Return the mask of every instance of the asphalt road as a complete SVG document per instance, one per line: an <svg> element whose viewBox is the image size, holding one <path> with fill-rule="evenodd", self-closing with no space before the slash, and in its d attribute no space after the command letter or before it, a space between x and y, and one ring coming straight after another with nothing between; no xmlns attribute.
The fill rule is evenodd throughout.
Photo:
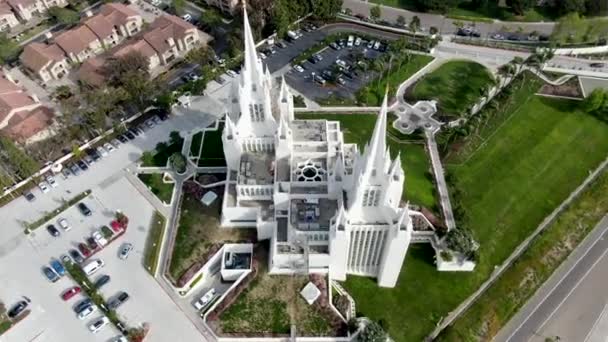
<svg viewBox="0 0 608 342"><path fill-rule="evenodd" d="M597 228L590 236L572 255L566 262L562 268L557 271L513 319L499 333L494 340L498 342L506 341L510 342L531 341L544 342L546 338L558 338L562 341L603 342L608 334L608 322L605 314L608 301L608 292L604 289L608 275L608 215L599 223Z"/></svg>
<svg viewBox="0 0 608 342"><path fill-rule="evenodd" d="M457 28L453 25L454 19L447 18L442 15L423 13L418 13L396 8L385 6L381 6L381 18L395 23L399 15L404 16L408 24L414 16L418 16L421 21L421 26L427 31L432 26L437 27L442 34L450 34L455 32ZM496 21L492 24L479 22L475 23L475 27L481 34L483 38L492 33L503 30L505 27L512 31L518 31L520 27L523 32L529 33L534 31L544 34L551 34L555 25L554 23L542 23L510 22ZM343 0L343 9L348 8L352 10L353 15L360 14L365 16L369 16L369 9L376 4L357 0Z"/></svg>

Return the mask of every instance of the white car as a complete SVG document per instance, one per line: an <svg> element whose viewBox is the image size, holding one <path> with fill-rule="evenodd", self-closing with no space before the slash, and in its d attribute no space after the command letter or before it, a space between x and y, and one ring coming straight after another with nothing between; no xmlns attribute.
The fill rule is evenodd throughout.
<svg viewBox="0 0 608 342"><path fill-rule="evenodd" d="M110 153L114 151L115 149L115 147L109 143L105 143L103 146L105 150L109 152Z"/></svg>
<svg viewBox="0 0 608 342"><path fill-rule="evenodd" d="M231 70L227 70L226 73L228 75L231 77L236 77L237 75L237 73L235 71Z"/></svg>
<svg viewBox="0 0 608 342"><path fill-rule="evenodd" d="M184 14L182 17L182 19L188 22L190 22L192 20L192 16L191 15L187 13L188 14Z"/></svg>
<svg viewBox="0 0 608 342"><path fill-rule="evenodd" d="M78 314L78 318L81 320L83 320L89 316L93 313L97 311L97 309L98 309L96 305L90 305L84 309L79 313Z"/></svg>
<svg viewBox="0 0 608 342"><path fill-rule="evenodd" d="M267 55L265 53L261 52L260 51L259 55L262 60L263 58L263 60L267 58Z"/></svg>
<svg viewBox="0 0 608 342"><path fill-rule="evenodd" d="M49 176L46 177L46 182L51 185L50 186L54 188L58 186L58 184L55 180L54 177L49 175Z"/></svg>
<svg viewBox="0 0 608 342"><path fill-rule="evenodd" d="M127 259L129 255L133 248L133 245L130 243L126 243L120 248L119 253L119 259L123 260Z"/></svg>
<svg viewBox="0 0 608 342"><path fill-rule="evenodd" d="M103 147L99 146L98 148L97 146L97 152L103 157L107 156L108 154L108 153Z"/></svg>
<svg viewBox="0 0 608 342"><path fill-rule="evenodd" d="M64 231L68 231L71 230L71 227L68 222L65 218L62 218L58 220L58 224L61 226Z"/></svg>
<svg viewBox="0 0 608 342"><path fill-rule="evenodd" d="M298 65L294 65L293 68L295 70L301 73L304 72L304 68L302 66Z"/></svg>
<svg viewBox="0 0 608 342"><path fill-rule="evenodd" d="M49 189L46 182L43 181L38 184L38 186L43 193L48 193L49 191Z"/></svg>
<svg viewBox="0 0 608 342"><path fill-rule="evenodd" d="M119 336L115 337L115 338L110 341L112 342L128 342L128 339L126 337L122 336Z"/></svg>
<svg viewBox="0 0 608 342"><path fill-rule="evenodd" d="M109 319L105 316L103 316L94 321L88 326L89 330L93 333L97 333L98 332L104 327L110 323Z"/></svg>
<svg viewBox="0 0 608 342"><path fill-rule="evenodd" d="M92 234L93 239L102 247L108 244L107 238L106 240L99 231L94 231Z"/></svg>

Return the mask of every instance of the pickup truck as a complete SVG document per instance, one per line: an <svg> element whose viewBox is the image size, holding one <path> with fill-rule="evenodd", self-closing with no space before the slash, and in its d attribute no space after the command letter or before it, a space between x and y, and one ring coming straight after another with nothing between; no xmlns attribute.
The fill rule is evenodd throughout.
<svg viewBox="0 0 608 342"><path fill-rule="evenodd" d="M50 264L53 269L60 277L65 275L65 269L62 264L58 260L54 259L50 262Z"/></svg>

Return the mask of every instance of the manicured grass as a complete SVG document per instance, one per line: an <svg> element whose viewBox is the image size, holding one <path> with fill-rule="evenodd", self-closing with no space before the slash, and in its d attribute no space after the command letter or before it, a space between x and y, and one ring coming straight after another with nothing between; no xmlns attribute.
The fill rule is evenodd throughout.
<svg viewBox="0 0 608 342"><path fill-rule="evenodd" d="M26 223L26 234L29 234L29 232L40 227L46 222L52 219L60 214L86 197L91 193L91 190L87 190L79 194L66 201L60 206L56 209L46 214L41 218L31 223Z"/></svg>
<svg viewBox="0 0 608 342"><path fill-rule="evenodd" d="M594 43L601 38L605 38L608 33L608 19L600 17L601 18L584 19L573 13L566 16L560 19L553 32L551 38L554 41L561 44L572 43Z"/></svg>
<svg viewBox="0 0 608 342"><path fill-rule="evenodd" d="M190 152L193 157L197 157L199 156L199 152L201 147L202 139L204 133L202 131L193 135L190 150Z"/></svg>
<svg viewBox="0 0 608 342"><path fill-rule="evenodd" d="M381 105L386 90L387 82L389 87L389 94L394 94L400 84L406 80L433 60L433 57L424 55L412 54L408 56L401 56L403 59L402 64L394 60L390 71L385 71L377 78L371 81L363 88L357 91L356 97L358 101L369 106L377 106Z"/></svg>
<svg viewBox="0 0 608 342"><path fill-rule="evenodd" d="M156 145L155 151L151 152L148 151L143 153L141 158L142 166L147 167L153 166L154 167L163 167L167 166L168 160L172 154L181 152L183 144L183 138L180 137L178 132L171 132L170 136L170 140L167 142L161 142Z"/></svg>
<svg viewBox="0 0 608 342"><path fill-rule="evenodd" d="M480 149L462 148L468 154L459 156L458 160L467 161L457 165L445 165L455 186L450 189L455 203L464 208L464 216L457 224L470 228L480 245L478 263L473 273L441 273L436 271L433 262L433 252L430 246L410 246L397 287L392 289L378 289L373 279L349 277L345 284L357 303L359 313L374 319L383 319L388 322L390 335L397 341L419 341L432 331L437 322L473 292L491 273L538 224L581 183L591 169L595 168L608 152L608 125L580 112L576 106L580 102L539 98L523 84L522 90L514 92L510 103L504 106L512 110L506 115L497 117L499 124L490 122L486 125L492 128L482 133L486 140L482 143L476 142ZM507 297L508 293L495 293L492 298ZM476 340L470 337L455 340Z"/></svg>
<svg viewBox="0 0 608 342"><path fill-rule="evenodd" d="M431 73L426 75L421 79L407 92L406 97L410 100L431 100L433 99L438 101L438 110L444 115L457 117L461 115L482 96L482 90L490 85L493 81L493 77L486 67L475 62L467 61L451 61L442 65L437 69Z"/></svg>
<svg viewBox="0 0 608 342"><path fill-rule="evenodd" d="M0 335L1 335L10 329L12 325L11 321L8 320L8 319L0 322Z"/></svg>
<svg viewBox="0 0 608 342"><path fill-rule="evenodd" d="M601 176L592 183L557 219L524 253L516 264L505 272L472 307L441 335L438 341L445 341L490 340L526 302L543 283L550 277L553 272L596 225L608 211L608 173L604 172Z"/></svg>
<svg viewBox="0 0 608 342"><path fill-rule="evenodd" d="M218 129L215 131L204 131L202 152L197 166L225 166L226 164L223 149L222 139L221 139L224 126L224 122L220 122Z"/></svg>
<svg viewBox="0 0 608 342"><path fill-rule="evenodd" d="M145 184L146 184L151 191L163 202L167 204L171 203L172 196L174 185L173 183L167 183L163 182L163 178L162 174L138 174L138 178Z"/></svg>
<svg viewBox="0 0 608 342"><path fill-rule="evenodd" d="M179 224L169 270L171 276L176 280L196 261L203 257L210 249L213 245L219 242L225 242L245 240L252 240L256 233L255 230L242 229L220 228L220 223L221 197L215 200L210 206L206 206L201 203L199 199L190 194L185 194L182 204Z"/></svg>
<svg viewBox="0 0 608 342"><path fill-rule="evenodd" d="M394 159L400 151L402 165L404 169L406 177L404 184L403 200L408 200L413 204L422 205L430 209L436 208L435 191L434 185L432 177L429 173L430 161L424 149L424 145L417 143L400 143L389 138L386 139L389 146L391 154ZM377 117L375 114L319 114L301 113L296 115L296 119L322 119L338 121L344 134L345 143L357 143L361 151L370 140Z"/></svg>
<svg viewBox="0 0 608 342"><path fill-rule="evenodd" d="M166 223L166 219L159 211L155 211L151 221L144 251L144 265L147 271L153 276L155 276L158 264L158 260Z"/></svg>

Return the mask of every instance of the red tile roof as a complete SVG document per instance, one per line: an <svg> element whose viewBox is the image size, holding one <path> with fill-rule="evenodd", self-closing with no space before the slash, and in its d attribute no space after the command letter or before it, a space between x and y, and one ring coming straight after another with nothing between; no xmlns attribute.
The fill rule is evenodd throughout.
<svg viewBox="0 0 608 342"><path fill-rule="evenodd" d="M21 88L7 78L5 74L0 70L0 95L3 94L11 93L16 92L20 92Z"/></svg>
<svg viewBox="0 0 608 342"><path fill-rule="evenodd" d="M60 61L65 59L65 53L55 44L48 45L41 43L36 42L26 45L20 57L21 62L27 67L33 70L38 71L50 62L53 61Z"/></svg>
<svg viewBox="0 0 608 342"><path fill-rule="evenodd" d="M2 121L8 116L11 111L35 104L36 103L27 93L21 92L12 92L14 93L0 94L0 121Z"/></svg>
<svg viewBox="0 0 608 342"><path fill-rule="evenodd" d="M18 140L24 140L45 129L52 124L52 121L54 114L52 110L44 106L42 106L30 111L24 111L16 113L9 121L8 126L3 129L4 133Z"/></svg>
<svg viewBox="0 0 608 342"><path fill-rule="evenodd" d="M91 29L84 25L80 25L80 26L62 33L55 38L55 42L67 53L79 54L87 49L89 45L98 39Z"/></svg>
<svg viewBox="0 0 608 342"><path fill-rule="evenodd" d="M106 19L103 15L99 14L85 20L84 23L98 38L102 40L108 37L113 34L113 24Z"/></svg>

